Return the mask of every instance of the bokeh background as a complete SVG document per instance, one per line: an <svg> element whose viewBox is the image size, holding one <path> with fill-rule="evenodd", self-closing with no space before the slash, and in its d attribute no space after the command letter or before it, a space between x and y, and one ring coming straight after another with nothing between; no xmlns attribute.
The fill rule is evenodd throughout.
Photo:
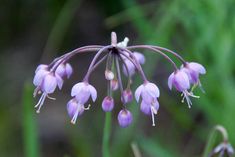
<svg viewBox="0 0 235 157"><path fill-rule="evenodd" d="M47 100L39 115L35 113L34 106L38 99L32 99L33 88L32 83L34 71L38 64L43 63L48 64L54 58L78 47L93 44L100 44L105 45L110 43L110 31L116 31L118 35L118 40L122 41L125 36L130 38L129 44L152 44L166 47L178 52L187 60L200 62L207 68L207 75L200 78L206 92L205 95L196 89L196 94L201 95L200 99L193 99L193 109L188 109L186 104L181 104L180 95L177 91L170 92L167 86L167 78L173 69L164 59L148 51L144 51L147 60L144 69L149 79L158 85L161 91L160 108L157 118L157 126L152 128L150 118L139 112L139 106L135 101L128 106L135 116L135 120L131 127L125 129L119 128L116 117L121 105L116 93L116 108L112 115L112 132L110 142L111 157L134 156L131 147L132 142L137 145L143 157L198 157L202 155L206 143L211 129L217 124L224 125L228 132L231 144L235 145L235 45L235 0L122 0L118 1L108 0L52 0L48 1L44 0L39 1L33 0L0 0L0 68L1 73L0 84L0 156L13 157L76 157L99 157L102 153L101 149L104 121L104 114L101 108L101 102L106 92L106 86L100 82L104 82L103 65L92 75L91 82L97 88L99 97L93 107L81 117L76 125L71 125L66 110L66 103L70 98L70 90L73 85L81 80L88 67L94 53L78 55L71 63L75 72L70 80L66 81L63 90L54 94L56 101ZM141 81L136 76L133 86L133 91Z"/></svg>

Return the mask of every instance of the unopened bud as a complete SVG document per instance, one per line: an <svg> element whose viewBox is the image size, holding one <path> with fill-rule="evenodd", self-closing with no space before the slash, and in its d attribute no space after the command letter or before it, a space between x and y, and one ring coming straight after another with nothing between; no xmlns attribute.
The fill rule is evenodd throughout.
<svg viewBox="0 0 235 157"><path fill-rule="evenodd" d="M113 72L109 70L105 70L105 78L108 80L113 80L114 78L114 73Z"/></svg>
<svg viewBox="0 0 235 157"><path fill-rule="evenodd" d="M126 104L132 101L133 99L133 95L131 90L129 89L127 89L123 91L121 99L124 104Z"/></svg>
<svg viewBox="0 0 235 157"><path fill-rule="evenodd" d="M116 91L118 89L119 85L118 84L118 80L117 79L113 79L113 81L112 79L110 83L111 85L111 89L112 91Z"/></svg>

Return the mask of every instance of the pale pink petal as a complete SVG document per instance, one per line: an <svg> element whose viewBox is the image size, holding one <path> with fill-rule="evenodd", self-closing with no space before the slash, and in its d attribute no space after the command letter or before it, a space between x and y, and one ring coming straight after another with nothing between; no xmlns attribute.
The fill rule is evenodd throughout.
<svg viewBox="0 0 235 157"><path fill-rule="evenodd" d="M91 85L88 86L92 99L94 103L97 97L97 92L95 88Z"/></svg>
<svg viewBox="0 0 235 157"><path fill-rule="evenodd" d="M63 79L57 74L55 74L56 80L57 80L57 84L60 90L61 88L62 90L63 83Z"/></svg>
<svg viewBox="0 0 235 157"><path fill-rule="evenodd" d="M49 65L43 64L41 64L36 68L35 73L36 73L40 70L42 69L47 70L48 66Z"/></svg>
<svg viewBox="0 0 235 157"><path fill-rule="evenodd" d="M72 87L71 94L71 96L73 96L77 95L80 91L85 85L83 82L80 82L76 84Z"/></svg>
<svg viewBox="0 0 235 157"><path fill-rule="evenodd" d="M171 91L172 88L173 79L174 75L174 72L169 76L168 81L168 86Z"/></svg>
<svg viewBox="0 0 235 157"><path fill-rule="evenodd" d="M55 76L52 75L54 74L50 74L46 75L43 81L42 86L42 91L49 94L54 92L57 85L57 81Z"/></svg>
<svg viewBox="0 0 235 157"><path fill-rule="evenodd" d="M190 62L189 64L188 62L190 69L194 70L199 73L201 74L205 74L206 73L206 69L200 64L195 62Z"/></svg>
<svg viewBox="0 0 235 157"><path fill-rule="evenodd" d="M160 92L158 87L153 83L147 83L145 86L146 93L147 91L149 95L150 94L153 98L156 98L160 96Z"/></svg>
<svg viewBox="0 0 235 157"><path fill-rule="evenodd" d="M72 76L73 70L72 66L68 63L67 63L65 68L66 70L67 78L70 78L71 74Z"/></svg>
<svg viewBox="0 0 235 157"><path fill-rule="evenodd" d="M133 54L137 60L140 64L144 64L145 62L145 58L143 54L142 53L134 52Z"/></svg>
<svg viewBox="0 0 235 157"><path fill-rule="evenodd" d="M47 75L49 72L47 70L41 69L39 70L38 70L34 77L33 82L34 85L36 86L40 86L46 74Z"/></svg>
<svg viewBox="0 0 235 157"><path fill-rule="evenodd" d="M143 89L144 88L143 85L141 85L136 89L135 94L135 98L138 103L139 101L139 99Z"/></svg>

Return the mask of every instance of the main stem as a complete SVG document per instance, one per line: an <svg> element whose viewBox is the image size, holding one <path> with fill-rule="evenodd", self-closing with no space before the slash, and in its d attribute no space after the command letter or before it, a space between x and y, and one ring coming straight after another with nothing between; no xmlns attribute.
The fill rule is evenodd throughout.
<svg viewBox="0 0 235 157"><path fill-rule="evenodd" d="M106 112L105 115L105 123L103 133L103 138L102 149L103 157L110 157L109 142L110 135L111 129L111 112Z"/></svg>

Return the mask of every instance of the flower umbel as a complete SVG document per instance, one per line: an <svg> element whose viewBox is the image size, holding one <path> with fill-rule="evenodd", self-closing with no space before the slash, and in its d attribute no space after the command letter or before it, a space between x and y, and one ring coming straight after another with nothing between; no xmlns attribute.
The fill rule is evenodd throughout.
<svg viewBox="0 0 235 157"><path fill-rule="evenodd" d="M78 118L87 110L92 106L88 102L90 97L93 102L95 102L97 98L97 92L94 86L90 84L89 80L92 72L101 64L106 60L106 67L104 71L104 76L106 80L107 91L107 95L103 100L101 105L103 110L106 112L111 112L116 106L112 94L115 91L120 90L121 109L117 117L119 125L122 127L126 127L131 125L133 119L132 114L127 108L129 103L133 101L133 96L131 87L134 74L139 74L143 82L135 91L135 98L138 103L141 98L140 107L141 111L152 118L152 125L155 126L155 116L158 112L159 108L159 100L160 92L157 86L153 83L149 82L141 66L146 62L144 56L141 52L141 49L148 50L161 55L169 61L173 65L174 71L170 76L168 80L168 84L169 88L175 87L175 89L183 94L183 102L185 98L190 108L192 103L189 97L196 97L190 89L190 85L197 86L201 87L199 76L201 74L205 74L206 70L201 64L193 62L187 62L177 53L162 47L150 45L142 45L128 46L129 39L125 38L122 42L117 43L116 33L112 32L111 35L111 44L106 46L98 45L91 45L78 48L55 59L48 65L42 64L37 67L33 81L33 83L36 87L33 95L42 94L36 106L38 114L46 99L46 98L55 99L48 95L54 93L57 86L60 90L62 88L64 80L70 78L73 72L73 68L69 63L70 59L81 53L96 52L91 62L87 72L82 81L73 86L71 92L71 100L68 101L67 106L68 115L71 119L71 123L75 124ZM171 53L183 63L180 69L166 53Z"/></svg>

